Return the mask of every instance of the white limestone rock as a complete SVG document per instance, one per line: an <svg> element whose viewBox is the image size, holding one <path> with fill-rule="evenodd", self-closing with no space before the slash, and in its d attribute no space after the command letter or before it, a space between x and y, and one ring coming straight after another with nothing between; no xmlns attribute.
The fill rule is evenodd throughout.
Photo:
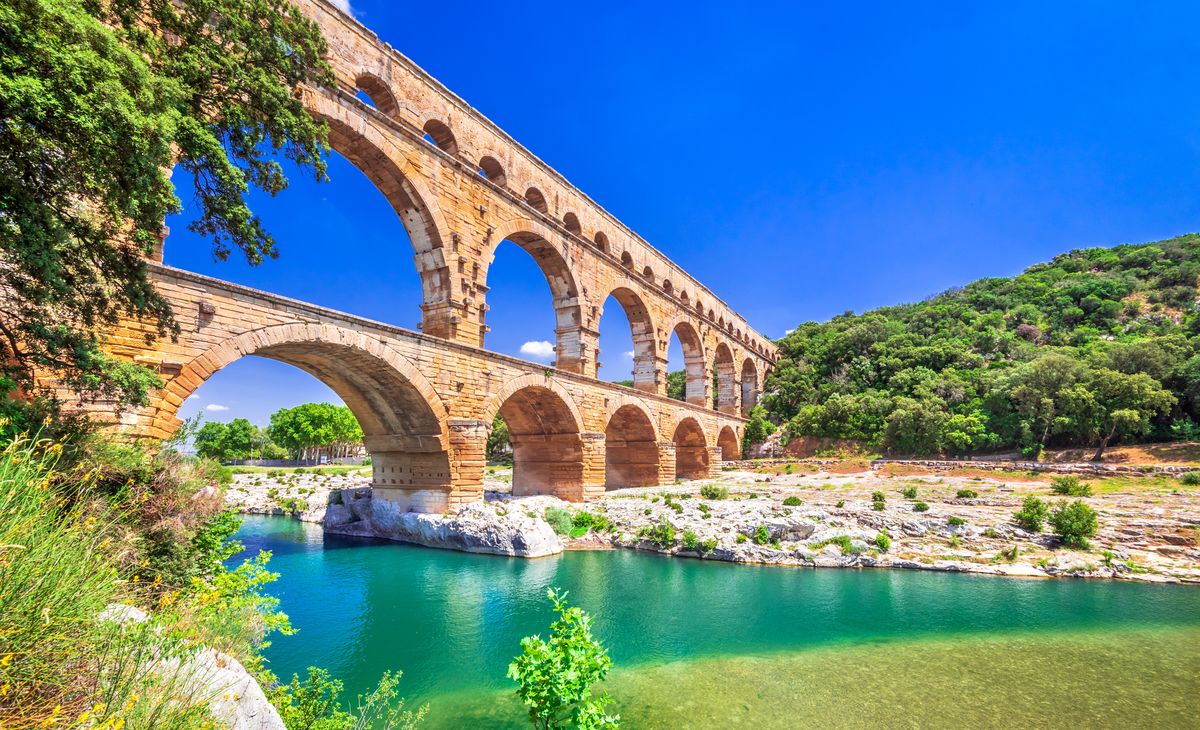
<svg viewBox="0 0 1200 730"><path fill-rule="evenodd" d="M386 500L376 500L356 489L354 494L341 494L339 499L332 499L326 513L324 528L327 533L375 537L439 548L469 552L524 557L539 557L561 553L564 548L563 543L544 520L530 516L520 509L499 509L491 504L479 502L466 505L456 512L443 515L402 511L399 506Z"/></svg>

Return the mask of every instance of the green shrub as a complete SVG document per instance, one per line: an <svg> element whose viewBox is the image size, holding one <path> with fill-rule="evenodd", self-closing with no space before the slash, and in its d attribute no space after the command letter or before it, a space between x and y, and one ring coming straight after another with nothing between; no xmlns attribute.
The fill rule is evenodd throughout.
<svg viewBox="0 0 1200 730"><path fill-rule="evenodd" d="M289 684L280 684L271 690L268 699L278 711L287 728L319 728L323 730L354 730L358 728L381 727L409 730L418 727L429 707L424 705L415 713L405 709L404 699L397 699L396 687L402 672L385 672L374 690L358 700L352 707L339 701L343 686L340 680L332 679L326 669L309 666L307 678L303 682L294 674Z"/></svg>
<svg viewBox="0 0 1200 730"><path fill-rule="evenodd" d="M746 543L748 539L746 535L740 533L736 535L735 541L737 544L741 544Z"/></svg>
<svg viewBox="0 0 1200 730"><path fill-rule="evenodd" d="M953 526L961 526L966 524L966 520L960 517L956 516L950 516L947 520L948 525Z"/></svg>
<svg viewBox="0 0 1200 730"><path fill-rule="evenodd" d="M586 511L580 511L575 513L572 519L572 525L577 530L583 529L584 534L589 529L597 533L611 532L615 526L612 522L606 515L593 513Z"/></svg>
<svg viewBox="0 0 1200 730"><path fill-rule="evenodd" d="M729 493L727 488L722 486L710 484L702 485L699 492L704 499L715 500L722 500L727 498Z"/></svg>
<svg viewBox="0 0 1200 730"><path fill-rule="evenodd" d="M837 535L821 541L813 545L812 548L818 550L829 545L837 545L843 554L857 554L863 551L861 549L854 546L850 537L845 535Z"/></svg>
<svg viewBox="0 0 1200 730"><path fill-rule="evenodd" d="M979 497L976 491L969 489L961 489L956 492L956 497L962 499L973 499Z"/></svg>
<svg viewBox="0 0 1200 730"><path fill-rule="evenodd" d="M839 500L835 505L836 508L843 508L845 505L845 501L843 500Z"/></svg>
<svg viewBox="0 0 1200 730"><path fill-rule="evenodd" d="M876 502L886 502L886 498L884 492L880 491L874 491L871 495L871 501Z"/></svg>
<svg viewBox="0 0 1200 730"><path fill-rule="evenodd" d="M716 549L718 542L714 537L700 542L698 546L701 553L706 554L711 552Z"/></svg>
<svg viewBox="0 0 1200 730"><path fill-rule="evenodd" d="M1183 485L1190 486L1200 486L1200 471L1189 471L1180 476L1179 480Z"/></svg>
<svg viewBox="0 0 1200 730"><path fill-rule="evenodd" d="M1014 562L1020 554L1019 546L1013 544L1010 548L1000 551L998 556L1009 562Z"/></svg>
<svg viewBox="0 0 1200 730"><path fill-rule="evenodd" d="M697 534L689 529L683 532L682 540L682 544L685 549L693 551L698 550L699 544L699 539Z"/></svg>
<svg viewBox="0 0 1200 730"><path fill-rule="evenodd" d="M913 504L912 509L915 512L925 512L929 510L929 505L922 501L918 501Z"/></svg>
<svg viewBox="0 0 1200 730"><path fill-rule="evenodd" d="M1052 477L1051 482L1052 489L1056 494L1079 497L1083 497L1092 496L1092 490L1090 485L1080 480L1077 476L1071 475L1062 475Z"/></svg>
<svg viewBox="0 0 1200 730"><path fill-rule="evenodd" d="M1098 527L1097 512L1082 501L1077 500L1070 503L1060 502L1049 516L1049 521L1056 535L1067 545L1084 549L1088 548L1088 539L1096 534Z"/></svg>
<svg viewBox="0 0 1200 730"><path fill-rule="evenodd" d="M752 536L753 541L757 544L766 544L770 542L770 533L768 529L765 525L760 525L756 527Z"/></svg>
<svg viewBox="0 0 1200 730"><path fill-rule="evenodd" d="M784 499L783 504L786 506L799 506L803 504L803 501L797 496L793 495L788 497Z"/></svg>
<svg viewBox="0 0 1200 730"><path fill-rule="evenodd" d="M649 541L660 549L668 549L674 546L676 542L676 528L668 521L664 518L660 518L659 522L652 526L643 527L639 535Z"/></svg>
<svg viewBox="0 0 1200 730"><path fill-rule="evenodd" d="M569 535L573 526L573 515L567 510L555 507L547 507L544 512L543 518L558 535Z"/></svg>
<svg viewBox="0 0 1200 730"><path fill-rule="evenodd" d="M877 535L874 541L875 546L882 552L888 552L891 545L891 540L889 535L886 530L881 530Z"/></svg>
<svg viewBox="0 0 1200 730"><path fill-rule="evenodd" d="M1014 520L1024 529L1031 532L1041 532L1045 520L1049 512L1048 505L1043 501L1035 496L1028 496L1023 501L1021 510L1014 514Z"/></svg>
<svg viewBox="0 0 1200 730"><path fill-rule="evenodd" d="M886 507L886 503L881 500L874 500L872 503L872 509L876 511L883 511Z"/></svg>
<svg viewBox="0 0 1200 730"><path fill-rule="evenodd" d="M998 531L993 528L989 527L983 531L983 535L988 538L995 539L1000 537Z"/></svg>
<svg viewBox="0 0 1200 730"><path fill-rule="evenodd" d="M910 487L905 488L901 490L901 493L904 498L912 500L917 498L917 491L916 487Z"/></svg>
<svg viewBox="0 0 1200 730"><path fill-rule="evenodd" d="M544 642L538 635L528 636L521 640L522 653L509 665L508 676L518 682L517 694L528 709L530 720L535 728L618 728L619 717L606 715L605 709L612 701L605 691L593 696L591 687L604 679L613 662L605 649L591 634L591 619L583 610L566 605L567 593L551 588L548 595L559 617L551 624L549 640Z"/></svg>

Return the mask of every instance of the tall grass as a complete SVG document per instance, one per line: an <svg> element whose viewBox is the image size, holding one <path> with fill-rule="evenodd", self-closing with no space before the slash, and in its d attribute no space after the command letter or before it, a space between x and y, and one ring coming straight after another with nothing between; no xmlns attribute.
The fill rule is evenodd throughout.
<svg viewBox="0 0 1200 730"><path fill-rule="evenodd" d="M71 726L143 728L212 726L206 698L198 695L197 684L179 671L169 671L188 652L188 645L152 622L127 625L98 619L109 604L138 602L138 581L123 578L118 563L118 520L108 501L56 471L62 447L48 442L19 438L0 448L0 728Z"/></svg>

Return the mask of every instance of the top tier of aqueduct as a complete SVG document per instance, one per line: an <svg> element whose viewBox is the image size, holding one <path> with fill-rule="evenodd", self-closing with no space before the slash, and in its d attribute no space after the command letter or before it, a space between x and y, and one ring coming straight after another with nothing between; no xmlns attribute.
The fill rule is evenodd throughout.
<svg viewBox="0 0 1200 730"><path fill-rule="evenodd" d="M513 241L534 256L550 284L556 313L556 367L596 378L599 369L598 330L602 304L612 295L628 315L635 343L634 387L649 392L666 393L666 348L672 333L677 333L688 361L688 400L696 404L711 396L710 374L724 365L739 371L752 362L760 380L777 360L777 348L709 290L450 90L354 19L325 0L297 0L302 12L317 22L329 43L329 59L339 88L303 90L307 107L330 124L331 145L355 164L379 187L401 218L409 234L423 285L422 332L474 346L483 346L486 333L486 292L497 284L486 279L496 246L503 240ZM370 97L371 105L359 100L359 91Z"/></svg>

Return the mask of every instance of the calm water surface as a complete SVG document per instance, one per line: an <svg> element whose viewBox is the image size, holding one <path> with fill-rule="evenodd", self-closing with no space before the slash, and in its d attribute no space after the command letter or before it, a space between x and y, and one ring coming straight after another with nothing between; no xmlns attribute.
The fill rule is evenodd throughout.
<svg viewBox="0 0 1200 730"><path fill-rule="evenodd" d="M1072 580L1031 580L906 571L772 568L667 558L625 551L572 553L535 560L507 559L322 535L318 527L278 517L247 517L239 536L250 551L269 550L281 579L270 587L300 633L276 638L266 654L274 672L285 678L312 665L324 666L345 680L350 693L366 690L388 669L403 669L402 692L413 701L431 704L429 727L521 728L526 721L503 674L523 635L545 631L552 618L545 592L558 585L594 616L594 628L618 666L607 684L628 727L792 727L808 721L826 727L1200 727L1200 588Z"/></svg>

